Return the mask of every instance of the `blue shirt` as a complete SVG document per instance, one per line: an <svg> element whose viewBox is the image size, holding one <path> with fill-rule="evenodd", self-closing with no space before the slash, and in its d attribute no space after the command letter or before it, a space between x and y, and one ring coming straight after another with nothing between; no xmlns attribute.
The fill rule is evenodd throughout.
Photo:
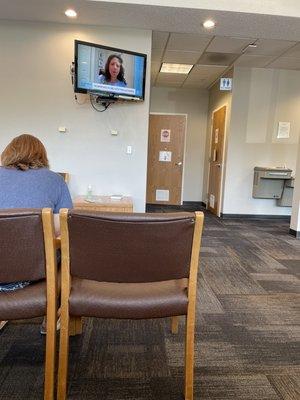
<svg viewBox="0 0 300 400"><path fill-rule="evenodd" d="M62 177L46 168L32 169L24 171L11 168L0 167L0 209L15 208L41 208L48 207L52 209L54 213L59 213L60 208L72 208L73 206L70 194L67 186ZM23 288L30 284L30 281L17 282L4 284L0 284L0 292L7 292Z"/></svg>
<svg viewBox="0 0 300 400"><path fill-rule="evenodd" d="M97 82L101 84L105 84L113 86L125 87L128 85L124 82L119 80L117 80L114 82L107 81L105 75L101 75L97 78Z"/></svg>
<svg viewBox="0 0 300 400"><path fill-rule="evenodd" d="M59 213L60 208L73 208L71 197L67 186L62 177L46 168L32 169L24 171L11 168L0 167L0 209L15 208L41 208L48 207L52 209L54 213Z"/></svg>

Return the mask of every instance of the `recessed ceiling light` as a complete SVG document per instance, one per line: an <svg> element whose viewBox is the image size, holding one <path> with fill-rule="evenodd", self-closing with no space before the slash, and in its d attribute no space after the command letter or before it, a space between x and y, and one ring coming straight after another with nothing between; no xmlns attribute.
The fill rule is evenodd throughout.
<svg viewBox="0 0 300 400"><path fill-rule="evenodd" d="M207 29L211 29L215 27L215 23L214 21L209 19L210 20L206 20L203 24L203 27Z"/></svg>
<svg viewBox="0 0 300 400"><path fill-rule="evenodd" d="M77 17L77 14L75 10L71 9L67 9L65 12L65 15L68 17L73 18Z"/></svg>
<svg viewBox="0 0 300 400"><path fill-rule="evenodd" d="M194 65L186 64L179 64L163 63L161 67L160 72L167 73L187 74L189 73L193 66Z"/></svg>

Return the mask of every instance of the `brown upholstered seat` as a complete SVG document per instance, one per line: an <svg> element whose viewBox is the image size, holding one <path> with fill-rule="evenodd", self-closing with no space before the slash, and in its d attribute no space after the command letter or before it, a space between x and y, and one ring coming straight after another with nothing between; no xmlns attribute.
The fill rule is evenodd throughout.
<svg viewBox="0 0 300 400"><path fill-rule="evenodd" d="M187 312L188 299L187 298L187 289L188 279L171 280L159 282L131 283L100 282L76 278L73 277L69 302L69 313L73 316L86 316L104 318L118 318L130 319L157 318L169 316L185 315Z"/></svg>
<svg viewBox="0 0 300 400"><path fill-rule="evenodd" d="M46 279L41 281L35 282L24 288L15 291L7 292L0 292L0 315L1 319L8 320L24 319L38 317L46 315Z"/></svg>
<svg viewBox="0 0 300 400"><path fill-rule="evenodd" d="M128 318L132 319L153 318L187 315L186 354L186 375L185 396L186 400L193 400L193 346L196 288L197 273L203 218L203 213L143 214L104 213L72 210L61 210L62 270L62 301L58 388L58 400L64 400L66 395L67 361L69 333L70 328L69 319L84 316L106 318Z"/></svg>
<svg viewBox="0 0 300 400"><path fill-rule="evenodd" d="M44 395L44 399L50 400L54 398L55 341L56 323L57 276L56 265L56 253L52 211L48 209L41 210L37 209L12 209L8 210L0 210L0 283L6 283L24 281L33 281L30 285L24 288L8 292L0 292L0 320L6 320L25 319L47 315L46 357Z"/></svg>

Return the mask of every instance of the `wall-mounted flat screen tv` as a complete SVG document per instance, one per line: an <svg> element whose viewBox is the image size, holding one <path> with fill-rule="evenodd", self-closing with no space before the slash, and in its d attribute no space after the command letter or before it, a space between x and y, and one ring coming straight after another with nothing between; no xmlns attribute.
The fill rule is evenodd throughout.
<svg viewBox="0 0 300 400"><path fill-rule="evenodd" d="M139 100L144 100L145 84L146 62L147 56L144 54L100 45L81 41L75 40L75 70L74 91L83 93L92 92L104 98Z"/></svg>

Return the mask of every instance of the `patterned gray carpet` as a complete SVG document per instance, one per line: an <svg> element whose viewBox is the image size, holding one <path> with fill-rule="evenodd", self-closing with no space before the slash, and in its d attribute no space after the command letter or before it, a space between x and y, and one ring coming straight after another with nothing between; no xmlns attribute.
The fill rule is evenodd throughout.
<svg viewBox="0 0 300 400"><path fill-rule="evenodd" d="M300 241L288 235L289 223L282 220L253 221L241 220L219 220L207 214L203 241L198 296L195 367L195 399L209 400L300 400ZM180 322L179 335L170 334L170 320L122 321L84 319L84 335L72 338L70 348L69 399L138 400L182 400L183 382L184 320ZM39 333L39 320L9 323L0 333L0 400L42 399L44 340Z"/></svg>

